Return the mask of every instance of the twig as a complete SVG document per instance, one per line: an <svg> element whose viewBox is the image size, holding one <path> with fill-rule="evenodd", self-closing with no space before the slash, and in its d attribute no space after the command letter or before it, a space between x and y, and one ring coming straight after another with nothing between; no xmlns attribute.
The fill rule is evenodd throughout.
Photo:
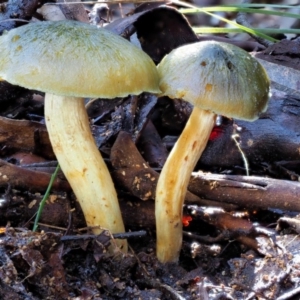
<svg viewBox="0 0 300 300"><path fill-rule="evenodd" d="M236 17L236 21L237 23L246 27L250 28L252 27L250 23L248 22L247 17L247 13L242 12L238 12ZM261 44L267 47L274 44L274 43L260 37L252 34L248 33L249 35ZM253 1L249 0L242 0L241 3L243 4L250 3Z"/></svg>
<svg viewBox="0 0 300 300"><path fill-rule="evenodd" d="M140 230L140 231L131 232L119 233L112 234L112 236L116 239L126 239L136 237L140 237L148 235L146 234L148 233L144 230Z"/></svg>
<svg viewBox="0 0 300 300"><path fill-rule="evenodd" d="M0 23L9 22L19 22L30 23L31 21L23 19L13 18L7 18L9 19L0 20Z"/></svg>
<svg viewBox="0 0 300 300"><path fill-rule="evenodd" d="M242 207L266 209L273 208L296 211L300 211L299 194L300 196L300 183L295 181L281 180L263 177L253 176L221 175L217 174L199 173L193 173L188 187L190 191L200 197L207 199L234 204L238 205Z"/></svg>
<svg viewBox="0 0 300 300"><path fill-rule="evenodd" d="M112 234L112 237L115 239L126 239L136 237L141 237L146 235L147 233L146 231L142 230L139 231L131 232L120 233ZM61 241L70 241L88 239L93 239L97 237L97 235L89 234L86 234L82 235L68 235L61 237Z"/></svg>
<svg viewBox="0 0 300 300"><path fill-rule="evenodd" d="M168 299L177 300L184 300L187 298L182 297L178 292L171 287L165 284L163 284L153 279L149 278L146 278L138 280L138 282L149 286L150 287L155 288L165 293L168 293Z"/></svg>
<svg viewBox="0 0 300 300"><path fill-rule="evenodd" d="M102 3L109 4L115 4L122 3L120 4L131 3L147 3L150 1L148 0L113 0L109 1L105 0L100 0L96 1L85 1L84 4L98 4ZM80 2L70 2L66 3L59 3L59 5L63 4L83 4ZM57 3L47 3L44 5L58 5ZM162 2L162 0L151 0L151 2Z"/></svg>

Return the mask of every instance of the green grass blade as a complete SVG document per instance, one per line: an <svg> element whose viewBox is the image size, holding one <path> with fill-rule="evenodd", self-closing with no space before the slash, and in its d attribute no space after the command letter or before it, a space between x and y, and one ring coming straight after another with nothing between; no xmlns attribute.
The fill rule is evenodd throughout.
<svg viewBox="0 0 300 300"><path fill-rule="evenodd" d="M39 208L36 215L34 224L33 228L33 232L35 232L36 231L38 227L38 223L44 207L49 196L50 192L50 191L60 169L59 163L54 172L51 176L51 178L48 186L43 198L40 203Z"/></svg>
<svg viewBox="0 0 300 300"><path fill-rule="evenodd" d="M233 7L231 6L238 7L246 8L249 7L258 8L267 7L271 8L286 9L300 8L300 6L298 5L290 5L272 4L268 4L264 3L260 4L250 3L252 4L243 3L245 4L237 4L231 5L233 4L225 4L220 6L227 7Z"/></svg>
<svg viewBox="0 0 300 300"><path fill-rule="evenodd" d="M224 6L217 6L215 7L210 7L196 8L190 9L192 8L184 9L180 9L179 11L184 14L190 14L202 12L202 13L207 12L239 12L252 13L268 15L274 15L282 17L287 17L291 18L300 19L300 15L298 14L284 12L272 10L257 9L251 8L246 8L231 6L232 7Z"/></svg>
<svg viewBox="0 0 300 300"><path fill-rule="evenodd" d="M263 33L259 32L255 30L241 25L220 16L204 10L203 9L190 4L182 1L175 0L171 1L175 4L181 5L181 6L193 9L211 16L212 17L216 18L235 27L239 28L252 35L255 35L272 42L277 42L277 40ZM182 11L184 9L182 9L178 11Z"/></svg>
<svg viewBox="0 0 300 300"><path fill-rule="evenodd" d="M242 33L245 31L238 28L229 28L209 27L193 27L194 32L200 34L204 34L209 33L213 34L226 33ZM257 28L254 30L265 34L283 34L287 33L292 34L300 34L300 29L295 29L283 28L279 29L267 28Z"/></svg>

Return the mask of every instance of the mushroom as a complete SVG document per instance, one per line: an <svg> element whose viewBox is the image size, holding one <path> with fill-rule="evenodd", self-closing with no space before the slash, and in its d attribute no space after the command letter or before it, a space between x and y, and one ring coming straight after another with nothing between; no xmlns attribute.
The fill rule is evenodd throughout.
<svg viewBox="0 0 300 300"><path fill-rule="evenodd" d="M191 173L205 148L215 122L216 114L220 114L229 117L252 121L258 118L258 114L266 110L269 94L269 79L263 67L245 51L235 46L225 43L210 41L185 45L174 50L169 54L165 56L158 66L160 81L159 85L163 96L182 99L191 103L195 106L183 131L169 155L159 177L156 192L155 214L156 220L157 244L157 257L162 262L174 262L178 261L182 240L182 211L183 203Z"/></svg>
<svg viewBox="0 0 300 300"><path fill-rule="evenodd" d="M29 24L12 30L0 37L0 77L10 83L31 89L45 92L45 121L54 153L82 208L87 225L91 226L94 234L98 234L104 229L108 229L113 233L124 232L124 226L114 185L106 165L94 141L89 125L89 121L84 104L84 97L94 97L109 98L122 97L131 94L139 94L144 91L158 93L158 76L156 67L149 56L126 40L104 29L74 21L60 21L54 22L48 21ZM126 253L128 244L123 240L117 240L117 245Z"/></svg>

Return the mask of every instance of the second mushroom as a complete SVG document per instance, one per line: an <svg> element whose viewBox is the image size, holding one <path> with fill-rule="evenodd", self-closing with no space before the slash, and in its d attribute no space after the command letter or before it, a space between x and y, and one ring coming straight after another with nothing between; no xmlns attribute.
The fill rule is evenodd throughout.
<svg viewBox="0 0 300 300"><path fill-rule="evenodd" d="M183 203L191 173L205 148L211 132L215 123L216 114L224 115L228 117L252 121L258 118L259 113L266 110L269 94L269 79L263 67L247 52L230 44L210 41L208 42L200 42L179 47L163 58L158 67L160 79L159 85L163 95L172 98L184 99L194 105L191 115L182 133L171 151L159 177L156 193L155 211L157 239L157 257L162 262L174 262L178 260L182 242L182 213Z"/></svg>

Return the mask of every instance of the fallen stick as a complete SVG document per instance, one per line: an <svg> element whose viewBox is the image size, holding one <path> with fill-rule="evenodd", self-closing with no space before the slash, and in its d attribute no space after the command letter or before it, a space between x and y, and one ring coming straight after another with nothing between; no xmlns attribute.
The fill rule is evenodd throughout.
<svg viewBox="0 0 300 300"><path fill-rule="evenodd" d="M229 203L237 205L241 207L265 209L275 208L285 210L296 211L300 211L300 183L295 181L280 180L276 179L253 176L242 176L226 175L210 174L199 172L197 173L193 173L188 187L189 191L201 198L205 198L211 200Z"/></svg>
<svg viewBox="0 0 300 300"><path fill-rule="evenodd" d="M7 151L9 152L24 151L31 152L37 154L41 154L45 157L49 159L55 159L55 157L49 140L48 133L46 129L44 124L27 120L15 120L3 117L0 117L0 145L6 147L3 152Z"/></svg>
<svg viewBox="0 0 300 300"><path fill-rule="evenodd" d="M50 180L51 174L29 170L6 162L0 159L0 186L10 186L14 188L24 189L32 191L39 191L43 192L46 190ZM54 183L52 188L56 191L70 191L71 189L69 184L66 180L62 180L57 178Z"/></svg>

